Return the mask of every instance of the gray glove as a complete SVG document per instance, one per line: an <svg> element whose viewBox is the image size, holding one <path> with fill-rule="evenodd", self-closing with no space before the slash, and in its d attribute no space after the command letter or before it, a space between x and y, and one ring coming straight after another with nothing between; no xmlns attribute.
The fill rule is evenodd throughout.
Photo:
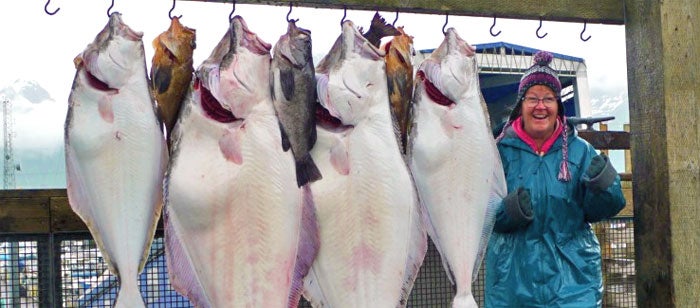
<svg viewBox="0 0 700 308"><path fill-rule="evenodd" d="M532 221L533 217L531 201L530 191L520 186L517 190L510 193L504 198L504 202L505 210L514 225L523 226Z"/></svg>
<svg viewBox="0 0 700 308"><path fill-rule="evenodd" d="M612 185L617 176L617 172L610 162L608 157L603 153L592 158L591 162L584 176L584 181L588 187L594 190L601 191L605 190Z"/></svg>

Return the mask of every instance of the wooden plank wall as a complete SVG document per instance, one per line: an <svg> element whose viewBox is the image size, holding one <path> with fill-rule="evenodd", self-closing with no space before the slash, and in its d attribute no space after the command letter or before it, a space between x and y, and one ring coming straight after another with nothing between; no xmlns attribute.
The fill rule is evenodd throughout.
<svg viewBox="0 0 700 308"><path fill-rule="evenodd" d="M68 203L67 193L65 189L50 189L48 190L6 190L0 191L0 233L32 233L45 234L66 231L83 231L88 230L86 226L78 216L73 212Z"/></svg>

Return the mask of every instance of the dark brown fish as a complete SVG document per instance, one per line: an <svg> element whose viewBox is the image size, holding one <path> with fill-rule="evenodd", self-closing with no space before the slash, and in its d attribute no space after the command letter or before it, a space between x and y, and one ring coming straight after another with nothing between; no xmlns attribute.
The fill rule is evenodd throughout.
<svg viewBox="0 0 700 308"><path fill-rule="evenodd" d="M411 106L413 89L413 69L412 58L415 53L413 47L413 37L405 34L402 26L397 29L400 34L394 37L391 41L384 46L387 78L389 92L393 119L398 131L402 153L406 154L408 134L410 133L412 118L412 110Z"/></svg>
<svg viewBox="0 0 700 308"><path fill-rule="evenodd" d="M381 39L385 37L400 35L400 32L393 26L387 23L384 18L377 13L375 13L370 26L369 30L365 33L363 35L371 44L378 48L379 48L381 43Z"/></svg>
<svg viewBox="0 0 700 308"><path fill-rule="evenodd" d="M168 143L170 146L170 135L178 116L180 107L192 78L193 70L193 51L196 47L196 30L184 26L179 22L179 17L172 17L170 28L155 38L152 43L155 50L150 73L151 89L157 104L159 116L165 125Z"/></svg>
<svg viewBox="0 0 700 308"><path fill-rule="evenodd" d="M316 93L316 82L312 56L312 48L310 31L297 27L294 21L289 21L287 33L281 36L274 49L271 66L270 83L273 103L279 122L282 135L282 145L285 152L291 148L295 160L297 181L299 187L322 178L321 174L311 157L310 152L316 141L316 126L315 115Z"/></svg>

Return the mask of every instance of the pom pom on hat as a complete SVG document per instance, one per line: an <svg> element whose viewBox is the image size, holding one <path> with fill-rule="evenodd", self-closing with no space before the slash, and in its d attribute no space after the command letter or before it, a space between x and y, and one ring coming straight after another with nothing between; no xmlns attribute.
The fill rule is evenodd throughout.
<svg viewBox="0 0 700 308"><path fill-rule="evenodd" d="M548 66L551 62L553 58L552 54L546 51L539 51L534 55L533 60L533 65L546 66Z"/></svg>

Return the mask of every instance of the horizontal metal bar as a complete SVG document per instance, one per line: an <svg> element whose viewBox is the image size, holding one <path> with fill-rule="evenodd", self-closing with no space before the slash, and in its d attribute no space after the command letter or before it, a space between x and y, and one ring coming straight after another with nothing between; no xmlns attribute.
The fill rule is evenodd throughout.
<svg viewBox="0 0 700 308"><path fill-rule="evenodd" d="M357 0L306 0L284 1L262 0L235 0L236 4L255 4L281 6L287 6L291 3L295 6L306 7L357 10L380 11L443 15L447 13L453 16L467 16L490 17L554 21L571 22L582 22L608 24L624 24L624 0L590 0L586 1L576 0L472 0L468 1L460 0L387 0L379 1ZM190 1L228 3L234 3L230 0L183 0Z"/></svg>

